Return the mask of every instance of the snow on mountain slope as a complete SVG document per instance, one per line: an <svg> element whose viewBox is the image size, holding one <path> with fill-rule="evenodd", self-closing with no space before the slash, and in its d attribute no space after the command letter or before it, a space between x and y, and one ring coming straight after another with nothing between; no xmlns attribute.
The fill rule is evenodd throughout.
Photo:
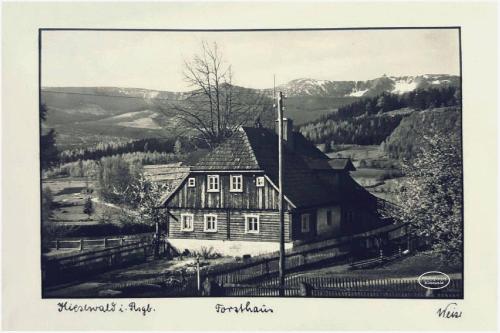
<svg viewBox="0 0 500 333"><path fill-rule="evenodd" d="M349 94L349 96L354 97L360 97L364 95L368 90L369 89L364 89L366 90L360 90L354 91Z"/></svg>
<svg viewBox="0 0 500 333"><path fill-rule="evenodd" d="M283 85L278 86L277 89L284 91L290 97L303 97L307 96L330 97L351 97L374 96L384 92L389 92L398 94L402 94L419 88L423 88L449 85L458 86L461 79L457 76L442 74L427 74L423 75L394 77L395 76L384 76L370 80L362 81L340 81L318 80L305 78L293 80Z"/></svg>
<svg viewBox="0 0 500 333"><path fill-rule="evenodd" d="M398 80L394 82L394 89L390 92L394 93L401 94L415 90L417 87L417 82L413 81L402 80Z"/></svg>

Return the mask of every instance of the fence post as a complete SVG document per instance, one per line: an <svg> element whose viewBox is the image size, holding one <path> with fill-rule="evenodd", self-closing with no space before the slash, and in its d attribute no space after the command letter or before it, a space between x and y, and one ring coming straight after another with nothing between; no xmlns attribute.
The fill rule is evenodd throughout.
<svg viewBox="0 0 500 333"><path fill-rule="evenodd" d="M200 271L200 262L199 257L198 255L196 259L197 279L197 289L199 293L201 288Z"/></svg>
<svg viewBox="0 0 500 333"><path fill-rule="evenodd" d="M121 246L123 246L125 242L125 238L123 236L121 239Z"/></svg>
<svg viewBox="0 0 500 333"><path fill-rule="evenodd" d="M104 239L104 248L107 248L107 242L108 240L106 236Z"/></svg>
<svg viewBox="0 0 500 333"><path fill-rule="evenodd" d="M84 245L84 240L82 239L80 239L80 251L83 251Z"/></svg>
<svg viewBox="0 0 500 333"><path fill-rule="evenodd" d="M56 250L59 250L59 241L60 240L56 239Z"/></svg>
<svg viewBox="0 0 500 333"><path fill-rule="evenodd" d="M312 289L313 289L312 285L309 284L305 282L300 282L300 296L312 296Z"/></svg>

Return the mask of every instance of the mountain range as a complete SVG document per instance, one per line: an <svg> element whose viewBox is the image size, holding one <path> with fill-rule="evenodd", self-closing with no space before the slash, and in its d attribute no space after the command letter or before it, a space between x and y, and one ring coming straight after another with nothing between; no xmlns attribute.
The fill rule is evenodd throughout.
<svg viewBox="0 0 500 333"><path fill-rule="evenodd" d="M416 89L448 85L458 86L460 83L460 77L451 75L433 74L423 74L425 75L393 77L395 76L383 76L375 79L363 81L341 81L319 80L306 78L293 80L283 85L278 86L277 89L283 91L290 97L320 96L323 97L372 97L385 92L400 94L411 91Z"/></svg>
<svg viewBox="0 0 500 333"><path fill-rule="evenodd" d="M85 146L109 139L127 140L151 137L168 137L179 128L179 121L171 106L182 102L189 93L153 90L138 88L104 87L43 87L41 91L43 103L47 106L48 112L47 120L44 126L55 128L58 138L57 143L64 148ZM287 95L286 104L286 116L293 119L296 125L316 119L325 114L333 112L338 108L364 97L373 97L385 92L400 94L421 88L449 86L460 86L459 76L430 74L426 75L393 77L387 76L365 81L335 81L308 79L296 79L276 88ZM271 97L273 89L253 89L238 87L238 89L251 90Z"/></svg>

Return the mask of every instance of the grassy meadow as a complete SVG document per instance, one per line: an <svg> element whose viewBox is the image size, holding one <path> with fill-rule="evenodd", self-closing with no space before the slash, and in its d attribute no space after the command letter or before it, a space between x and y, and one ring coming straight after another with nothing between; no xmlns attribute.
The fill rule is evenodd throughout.
<svg viewBox="0 0 500 333"><path fill-rule="evenodd" d="M99 218L104 214L118 214L118 209L110 205L105 205L97 200L97 195L94 183L84 178L74 177L65 177L63 178L44 179L42 182L42 189L48 188L52 191L54 202L54 207L51 221L55 223L74 224L72 225L83 224L95 224L99 223ZM83 212L85 201L89 196L93 202L94 212L89 216Z"/></svg>

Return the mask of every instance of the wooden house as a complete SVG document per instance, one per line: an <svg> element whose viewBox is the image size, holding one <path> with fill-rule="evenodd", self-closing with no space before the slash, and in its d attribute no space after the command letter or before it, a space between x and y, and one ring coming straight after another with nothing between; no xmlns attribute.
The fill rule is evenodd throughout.
<svg viewBox="0 0 500 333"><path fill-rule="evenodd" d="M278 250L279 246L278 175L278 136L273 131L262 128L242 127L238 132L200 160L189 171L173 192L162 198L161 203L170 213L168 224L168 239L171 244L181 250L213 247L216 251L231 255L254 254ZM284 120L284 153L285 247L290 249L296 241L304 242L326 237L332 237L365 231L380 226L381 220L376 211L377 199L352 179L348 172L355 169L349 159L330 159L299 133L293 132L291 120Z"/></svg>

